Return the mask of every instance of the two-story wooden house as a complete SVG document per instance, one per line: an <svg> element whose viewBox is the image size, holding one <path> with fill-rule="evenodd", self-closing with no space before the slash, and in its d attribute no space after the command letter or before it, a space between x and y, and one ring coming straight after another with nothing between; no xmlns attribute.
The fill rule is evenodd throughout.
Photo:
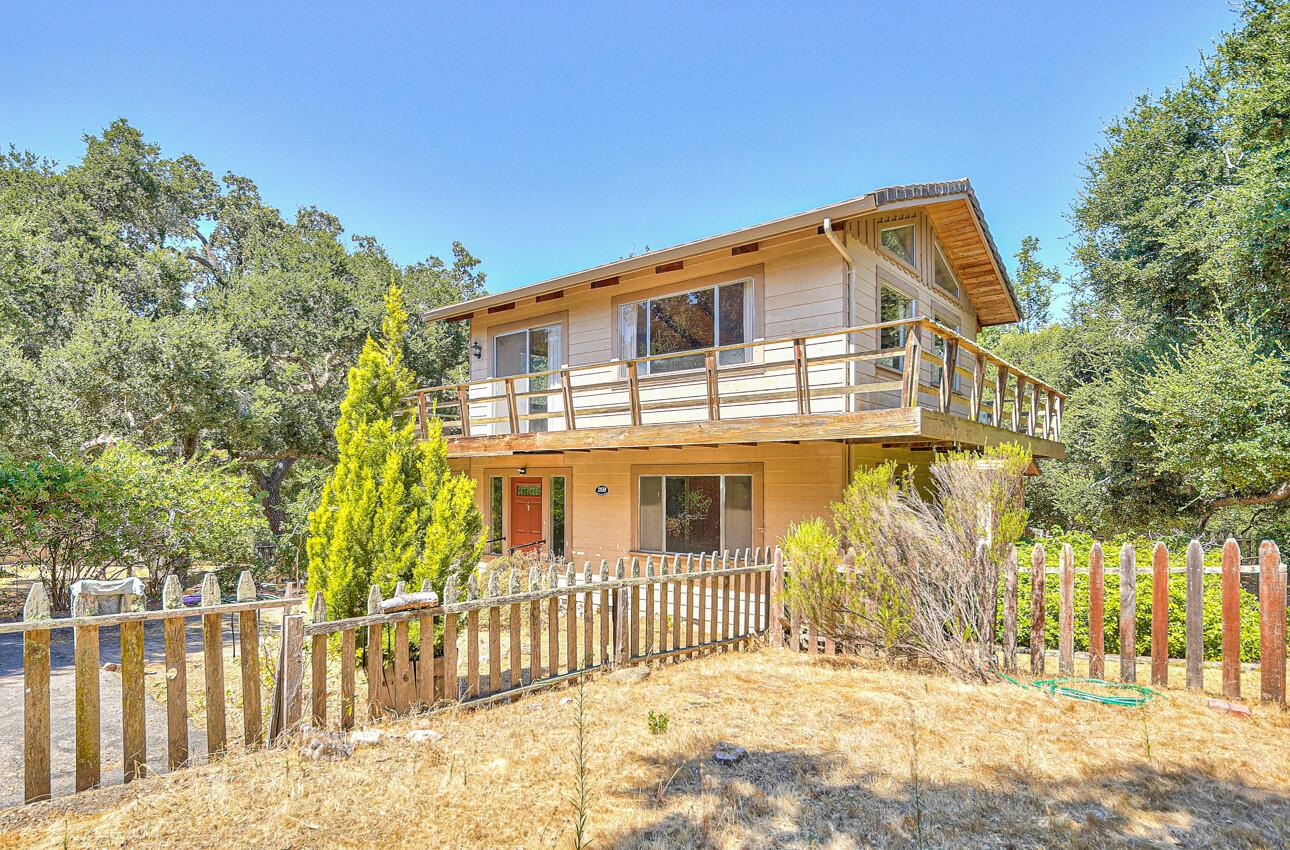
<svg viewBox="0 0 1290 850"><path fill-rule="evenodd" d="M924 470L936 450L1017 440L1039 457L1061 457L1061 396L973 343L980 327L1017 322L1019 305L970 183L960 181L885 188L841 203L434 310L425 320L470 322L470 382L420 390L414 399L421 415L443 418L452 465L475 477L492 553L536 546L577 561L644 553L702 552L774 545L794 520L827 513L857 467L892 458Z"/></svg>

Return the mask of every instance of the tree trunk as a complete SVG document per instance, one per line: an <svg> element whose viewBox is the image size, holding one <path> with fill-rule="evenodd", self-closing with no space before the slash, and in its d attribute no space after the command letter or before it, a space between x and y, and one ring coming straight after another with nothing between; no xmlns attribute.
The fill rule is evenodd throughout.
<svg viewBox="0 0 1290 850"><path fill-rule="evenodd" d="M282 503L281 490L285 479L296 462L296 458L283 458L274 462L267 473L254 466L248 468L248 472L264 494L261 500L263 511L271 533L275 539L281 534L285 513Z"/></svg>

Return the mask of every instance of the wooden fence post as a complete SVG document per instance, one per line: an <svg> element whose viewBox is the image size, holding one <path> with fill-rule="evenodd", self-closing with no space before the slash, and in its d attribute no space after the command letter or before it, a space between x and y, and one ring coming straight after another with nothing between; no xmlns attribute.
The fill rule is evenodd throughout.
<svg viewBox="0 0 1290 850"><path fill-rule="evenodd" d="M163 619L167 705L168 765L173 770L183 766L189 759L189 737L186 674L186 621L182 613ZM166 577L162 591L163 609L178 612L182 607L182 590L178 577L172 574Z"/></svg>
<svg viewBox="0 0 1290 850"><path fill-rule="evenodd" d="M263 742L263 725L258 630L258 612L253 610L239 612L239 639L243 704L244 745L248 748L254 748ZM248 569L240 573L236 594L237 602L251 602L256 600L257 592L253 577Z"/></svg>
<svg viewBox="0 0 1290 850"><path fill-rule="evenodd" d="M1186 686L1189 690L1204 691L1203 666L1204 657L1203 634L1203 582L1204 578L1203 551L1199 542L1193 539L1188 546L1186 558L1186 599L1185 618Z"/></svg>
<svg viewBox="0 0 1290 850"><path fill-rule="evenodd" d="M1169 617L1169 554L1164 543L1158 541L1154 546L1152 564L1152 619L1151 642L1151 679L1153 686L1164 688L1168 686L1169 645L1168 633Z"/></svg>
<svg viewBox="0 0 1290 850"><path fill-rule="evenodd" d="M281 728L283 732L289 732L299 725L303 711L303 664L302 655L303 633L303 614L284 615L282 627L283 681L282 687L284 716Z"/></svg>
<svg viewBox="0 0 1290 850"><path fill-rule="evenodd" d="M1046 617L1045 606L1045 553L1042 543L1037 543L1032 550L1031 590L1030 670L1032 675L1042 675L1045 669L1045 638L1044 634Z"/></svg>
<svg viewBox="0 0 1290 850"><path fill-rule="evenodd" d="M226 751L226 716L221 621L219 613L203 614L204 679L207 720L207 742L208 758L215 758ZM206 608L220 605L220 593L217 578L213 572L208 572L203 579L201 587L201 606Z"/></svg>
<svg viewBox="0 0 1290 850"><path fill-rule="evenodd" d="M1124 543L1120 553L1120 586L1119 590L1120 604L1120 644L1119 657L1121 682L1136 682L1136 554L1132 544Z"/></svg>
<svg viewBox="0 0 1290 850"><path fill-rule="evenodd" d="M478 608L473 608L467 612L466 648L467 652L467 681L466 698L481 696L479 645L480 631L479 625L480 613ZM479 597L478 579L476 572L471 572L467 579L466 601L471 602L477 601ZM396 690L395 711L401 714L406 711ZM396 683L398 678L396 673Z"/></svg>
<svg viewBox="0 0 1290 850"><path fill-rule="evenodd" d="M445 582L443 599L444 619L443 646L443 697L454 702L460 698L457 648L458 614L448 612L448 607L457 603L457 594L456 577L451 574Z"/></svg>
<svg viewBox="0 0 1290 850"><path fill-rule="evenodd" d="M771 645L778 647L782 647L784 643L782 616L783 570L783 556L780 548L776 546L773 557L771 579L770 604L771 615L770 619Z"/></svg>
<svg viewBox="0 0 1290 850"><path fill-rule="evenodd" d="M311 725L319 729L324 728L326 724L327 686L327 648L328 636L324 634L314 634L311 639ZM324 595L321 590L316 592L311 611L311 622L315 625L323 623L327 620L327 609Z"/></svg>
<svg viewBox="0 0 1290 850"><path fill-rule="evenodd" d="M143 776L146 769L146 745L144 667L144 621L121 622L119 629L120 655L120 668L122 711L121 717L122 729L123 781L127 783ZM130 595L131 611L144 611L143 597Z"/></svg>
<svg viewBox="0 0 1290 850"><path fill-rule="evenodd" d="M75 751L75 787L77 792L98 786L101 778L100 684L99 677L99 627L95 625L75 626ZM73 617L88 616L89 612L78 597L72 599Z"/></svg>
<svg viewBox="0 0 1290 850"><path fill-rule="evenodd" d="M489 660L488 685L490 693L495 693L501 690L502 686L501 643L501 607L495 604L488 609L488 644ZM495 601L501 596L500 582L497 573L493 572L490 576L487 588L487 597Z"/></svg>
<svg viewBox="0 0 1290 850"><path fill-rule="evenodd" d="M1074 676L1074 569L1073 550L1070 544L1063 544L1060 556L1059 663L1059 674L1063 676Z"/></svg>
<svg viewBox="0 0 1290 850"><path fill-rule="evenodd" d="M1005 579L1003 609L1004 613L1003 656L1003 668L1006 673L1016 674L1018 577L1019 568L1017 551L1015 545L1010 544L1005 557L1004 570Z"/></svg>
<svg viewBox="0 0 1290 850"><path fill-rule="evenodd" d="M1089 603L1089 677L1099 679L1104 677L1105 652L1104 639L1105 594L1104 587L1104 553L1100 541L1095 541L1092 545L1089 557L1090 590Z"/></svg>
<svg viewBox="0 0 1290 850"><path fill-rule="evenodd" d="M368 625L367 636L366 657L368 696L368 713L370 718L379 719L383 714L385 691L383 645L384 626L379 623ZM370 589L367 605L367 615L381 614L382 595L379 586L373 584Z"/></svg>
<svg viewBox="0 0 1290 850"><path fill-rule="evenodd" d="M1260 644L1261 701L1286 705L1286 582L1278 547L1273 541L1266 540L1261 543L1259 554L1260 571Z"/></svg>
<svg viewBox="0 0 1290 850"><path fill-rule="evenodd" d="M50 731L50 631L45 629L23 631L24 725L23 761L24 765L24 802L28 803L51 799L50 763L51 736ZM32 583L23 610L23 622L48 621L51 617L51 606L43 585L39 580Z"/></svg>
<svg viewBox="0 0 1290 850"><path fill-rule="evenodd" d="M1222 553L1222 596L1222 676L1224 697L1230 700L1241 699L1241 676L1240 661L1241 647L1240 624L1240 548L1236 540L1229 537L1225 542Z"/></svg>

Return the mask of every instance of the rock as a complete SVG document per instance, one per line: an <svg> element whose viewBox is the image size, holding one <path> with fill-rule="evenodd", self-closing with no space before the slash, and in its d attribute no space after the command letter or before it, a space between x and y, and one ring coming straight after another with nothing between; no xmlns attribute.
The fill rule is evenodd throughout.
<svg viewBox="0 0 1290 850"><path fill-rule="evenodd" d="M407 733L406 738L409 742L416 743L433 743L441 740L444 736L436 730L428 729L417 729Z"/></svg>
<svg viewBox="0 0 1290 850"><path fill-rule="evenodd" d="M376 729L359 729L351 733L350 740L354 745L365 744L374 744L380 741L385 734L382 730Z"/></svg>
<svg viewBox="0 0 1290 850"><path fill-rule="evenodd" d="M108 672L119 672L119 665L114 662L107 662L102 665L102 670Z"/></svg>
<svg viewBox="0 0 1290 850"><path fill-rule="evenodd" d="M314 732L307 735L299 751L301 757L307 759L315 761L326 759L341 759L350 757L354 750L354 744L344 739L343 735L321 732Z"/></svg>
<svg viewBox="0 0 1290 850"><path fill-rule="evenodd" d="M573 701L571 697L564 697L559 701L559 705L564 706L569 704Z"/></svg>
<svg viewBox="0 0 1290 850"><path fill-rule="evenodd" d="M497 758L487 764L485 769L492 771L504 771L508 768L509 764L507 760L502 758Z"/></svg>
<svg viewBox="0 0 1290 850"><path fill-rule="evenodd" d="M1229 702L1224 700L1210 698L1207 702L1207 707L1214 711L1248 719L1252 717L1252 713L1250 708L1242 704Z"/></svg>
<svg viewBox="0 0 1290 850"><path fill-rule="evenodd" d="M650 670L647 666L641 665L639 666L626 667L615 670L609 674L608 678L611 680L624 683L635 683L640 682L647 678L650 674Z"/></svg>
<svg viewBox="0 0 1290 850"><path fill-rule="evenodd" d="M744 747L724 742L719 742L714 749L713 760L719 764L726 765L734 765L744 759L747 753Z"/></svg>

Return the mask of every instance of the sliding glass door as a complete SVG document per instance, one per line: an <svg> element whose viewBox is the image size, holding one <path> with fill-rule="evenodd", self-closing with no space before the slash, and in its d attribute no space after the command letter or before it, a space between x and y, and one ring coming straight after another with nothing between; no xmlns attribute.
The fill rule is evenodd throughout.
<svg viewBox="0 0 1290 850"><path fill-rule="evenodd" d="M499 335L494 338L494 355L495 377L502 378L558 368L561 362L559 325L525 329ZM544 416L526 419L522 417L544 414L558 409L551 401L551 395L538 395L519 400L517 405L521 420L521 431L540 432L549 430L549 419ZM558 375L543 375L516 381L516 391L520 393L559 387Z"/></svg>

